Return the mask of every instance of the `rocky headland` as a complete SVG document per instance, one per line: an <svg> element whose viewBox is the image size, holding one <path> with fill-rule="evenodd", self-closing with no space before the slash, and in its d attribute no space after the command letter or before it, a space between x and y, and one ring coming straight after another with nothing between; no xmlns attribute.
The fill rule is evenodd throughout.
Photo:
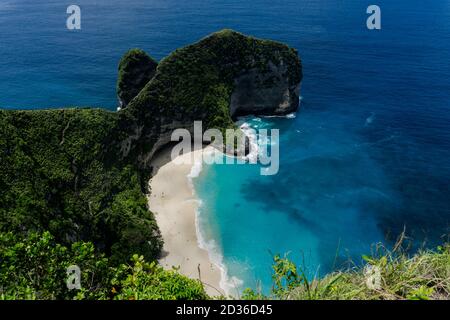
<svg viewBox="0 0 450 320"><path fill-rule="evenodd" d="M235 127L234 121L237 116L249 114L286 114L298 109L299 86L302 78L301 63L296 50L278 42L253 38L230 30L224 30L210 35L191 45L176 50L158 63L141 50L133 49L124 56L120 63L117 87L121 110L117 112L90 108L76 108L24 111L0 111L0 155L1 159L0 182L2 189L0 197L0 231L25 234L29 231L48 231L63 245L79 240L92 241L98 249L116 261L128 259L130 253L139 253L152 260L160 254L162 239L153 215L148 209L146 197L151 170L150 161L155 153L169 142L172 131L177 128L192 130L194 120L203 121L203 129L216 128L223 130Z"/></svg>

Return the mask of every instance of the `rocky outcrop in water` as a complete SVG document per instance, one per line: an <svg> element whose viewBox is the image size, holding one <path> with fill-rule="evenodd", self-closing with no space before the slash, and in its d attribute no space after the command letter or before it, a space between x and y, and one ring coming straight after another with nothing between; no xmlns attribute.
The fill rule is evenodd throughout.
<svg viewBox="0 0 450 320"><path fill-rule="evenodd" d="M154 60L142 50L138 49L131 49L123 56L119 64L117 87L117 91L119 102L119 107L122 109L127 106L130 101L137 95L152 78L156 72L157 62Z"/></svg>
<svg viewBox="0 0 450 320"><path fill-rule="evenodd" d="M128 133L121 143L122 157L132 157L139 160L140 165L145 167L155 152L162 146L168 143L173 129L184 128L192 131L194 121L201 120L203 124L203 131L213 127L222 130L235 127L234 122L235 117L248 114L281 115L296 111L299 105L299 88L302 77L302 66L296 50L278 42L253 38L231 30L223 30L207 37L194 44L177 50L160 62L153 77L121 114L122 127L127 128Z"/></svg>

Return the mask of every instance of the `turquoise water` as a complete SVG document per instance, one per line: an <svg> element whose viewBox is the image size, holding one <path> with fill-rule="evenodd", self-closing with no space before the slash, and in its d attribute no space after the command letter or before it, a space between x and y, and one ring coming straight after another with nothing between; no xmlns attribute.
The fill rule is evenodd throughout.
<svg viewBox="0 0 450 320"><path fill-rule="evenodd" d="M301 109L295 118L247 118L251 125L280 129L280 172L274 176L259 176L259 167L248 165L231 166L221 165L205 166L195 183L197 193L204 202L199 216L206 241L214 240L232 281L254 287L259 281L265 291L270 288L271 258L273 254L290 252L290 257L308 267L309 274L324 273L353 261L358 264L362 253L367 253L374 242L383 241L389 246L404 228L412 240L413 250L423 245L429 247L442 243L450 228L450 1L424 1L415 0L377 1L382 10L382 31L368 31L365 26L367 1L283 0L208 0L128 0L78 0L82 13L82 31L72 32L65 29L67 3L56 0L1 0L0 5L0 107L30 109L80 105L117 109L115 87L117 63L124 52L133 47L141 47L157 59L216 30L230 28L255 36L283 41L299 50L304 66Z"/></svg>
<svg viewBox="0 0 450 320"><path fill-rule="evenodd" d="M274 254L286 254L298 264L303 266L310 277L323 275L331 270L360 262L361 255L370 252L370 245L386 238L378 224L377 214L387 206L397 206L399 201L396 197L382 168L367 152L374 146L365 142L355 133L349 131L345 119L324 119L323 114L302 110L295 119L249 117L245 120L252 128L280 128L280 172L275 176L260 176L260 165L206 165L194 183L197 194L202 201L199 217L205 243L215 242L208 246L217 262L223 263L227 269L227 289L234 294L244 287L261 287L266 293L270 288L272 259ZM359 122L362 128L366 127L367 119L363 118ZM217 256L223 257L223 261L217 260Z"/></svg>

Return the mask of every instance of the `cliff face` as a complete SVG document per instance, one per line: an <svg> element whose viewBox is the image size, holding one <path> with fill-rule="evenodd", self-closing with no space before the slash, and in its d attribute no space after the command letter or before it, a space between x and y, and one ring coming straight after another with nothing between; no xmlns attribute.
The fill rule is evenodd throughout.
<svg viewBox="0 0 450 320"><path fill-rule="evenodd" d="M203 120L203 131L213 127L222 130L234 127L233 117L249 114L269 114L280 115L292 112L298 108L299 87L302 77L301 63L296 50L277 42L252 38L230 30L223 30L207 37L192 45L177 50L160 62L154 76L121 114L122 127L127 128L127 133L121 143L122 157L131 157L138 159L140 166L146 167L154 153L162 146L169 142L172 131L177 128L185 128L192 130L194 120Z"/></svg>
<svg viewBox="0 0 450 320"><path fill-rule="evenodd" d="M297 110L299 103L299 96L300 84L290 84L285 62L281 59L278 67L269 61L269 72L263 74L256 69L248 70L245 73L234 79L234 89L230 99L230 112L233 117L241 115L251 114L270 115L283 115Z"/></svg>

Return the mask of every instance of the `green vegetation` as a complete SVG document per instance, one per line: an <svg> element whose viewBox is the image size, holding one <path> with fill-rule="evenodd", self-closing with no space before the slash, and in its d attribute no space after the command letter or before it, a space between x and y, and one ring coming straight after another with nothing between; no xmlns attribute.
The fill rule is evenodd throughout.
<svg viewBox="0 0 450 320"><path fill-rule="evenodd" d="M153 215L148 211L146 198L144 194L147 179L145 172L138 171L134 165L121 160L116 156L119 152L115 143L118 114L98 109L62 109L56 110L22 111L0 111L0 182L2 190L0 194L0 232L12 231L16 234L26 234L30 231L44 232L49 231L59 243L67 245L80 240L93 242L97 248L118 262L123 262L133 252L144 255L148 259L152 259L159 253L162 243Z"/></svg>
<svg viewBox="0 0 450 320"><path fill-rule="evenodd" d="M240 74L252 69L257 69L263 74L269 71L269 61L277 65L282 62L287 63L287 74L290 85L299 84L302 76L300 62L296 50L278 42L258 39L240 34L231 30L222 30L211 35L194 44L178 49L160 62L154 77L130 105L129 109L135 112L157 106L165 116L176 116L180 114L189 119L202 120L220 127L232 127L233 123L229 110L229 102L235 78Z"/></svg>
<svg viewBox="0 0 450 320"><path fill-rule="evenodd" d="M125 107L141 90L152 78L156 72L157 62L154 60L141 49L131 49L124 55L119 64L117 87L117 93L122 107Z"/></svg>
<svg viewBox="0 0 450 320"><path fill-rule="evenodd" d="M176 269L166 271L154 262L148 263L142 256L132 255L129 262L116 265L103 254L97 252L92 243L76 242L68 247L61 245L47 232L41 234L31 233L25 238L10 233L0 233L0 299L125 299L129 300L152 299L209 299L199 281L186 278L178 273ZM411 257L400 250L389 251L379 245L374 256L365 256L366 266L333 273L321 278L311 280L306 277L304 271L286 258L274 256L272 294L267 296L250 289L245 290L242 299L272 299L309 300L332 299L338 300L405 299L413 300L450 299L450 245L441 246L435 251L428 250L419 252ZM66 268L75 264L81 268L81 290L68 290L66 286ZM380 270L379 287L368 287L369 276L366 271L368 265Z"/></svg>
<svg viewBox="0 0 450 320"><path fill-rule="evenodd" d="M175 121L192 125L194 120L202 120L203 129L215 128L223 131L228 128L236 128L230 112L230 98L233 91L235 78L251 70L256 70L262 75L269 73L271 63L277 66L282 63L287 67L285 76L289 84L295 86L301 81L302 75L301 64L296 50L278 42L253 38L230 30L223 30L212 34L196 43L176 50L168 56L160 61L154 76L121 114L121 127L130 129L130 134L136 133L136 127L142 127L141 137L145 137L134 142L130 155L134 158L148 150L148 146L155 142L161 131L161 127L168 126Z"/></svg>
<svg viewBox="0 0 450 320"><path fill-rule="evenodd" d="M129 263L116 265L109 260L105 255L96 253L92 243L76 242L69 247L58 244L48 231L41 234L30 233L28 237L20 238L10 233L0 233L0 300L21 299L122 299L130 300L149 299L183 299L187 300L208 298L200 282L180 275L174 270L165 271L154 262L148 263L143 256L133 255ZM68 290L66 284L66 268L72 265L80 266L81 273L81 290Z"/></svg>
<svg viewBox="0 0 450 320"><path fill-rule="evenodd" d="M308 279L303 269L299 268L286 258L275 255L273 269L273 287L271 296L265 296L254 290L248 289L244 292L243 299L277 299L300 300L383 300L406 299L411 300L450 299L450 245L438 247L436 251L427 250L421 251L410 257L398 247L391 252L382 246L378 245L375 253L372 257L367 256L363 257L367 264L363 267L356 267L350 270L334 272L322 278ZM379 270L379 283L373 282L375 273L367 270Z"/></svg>

